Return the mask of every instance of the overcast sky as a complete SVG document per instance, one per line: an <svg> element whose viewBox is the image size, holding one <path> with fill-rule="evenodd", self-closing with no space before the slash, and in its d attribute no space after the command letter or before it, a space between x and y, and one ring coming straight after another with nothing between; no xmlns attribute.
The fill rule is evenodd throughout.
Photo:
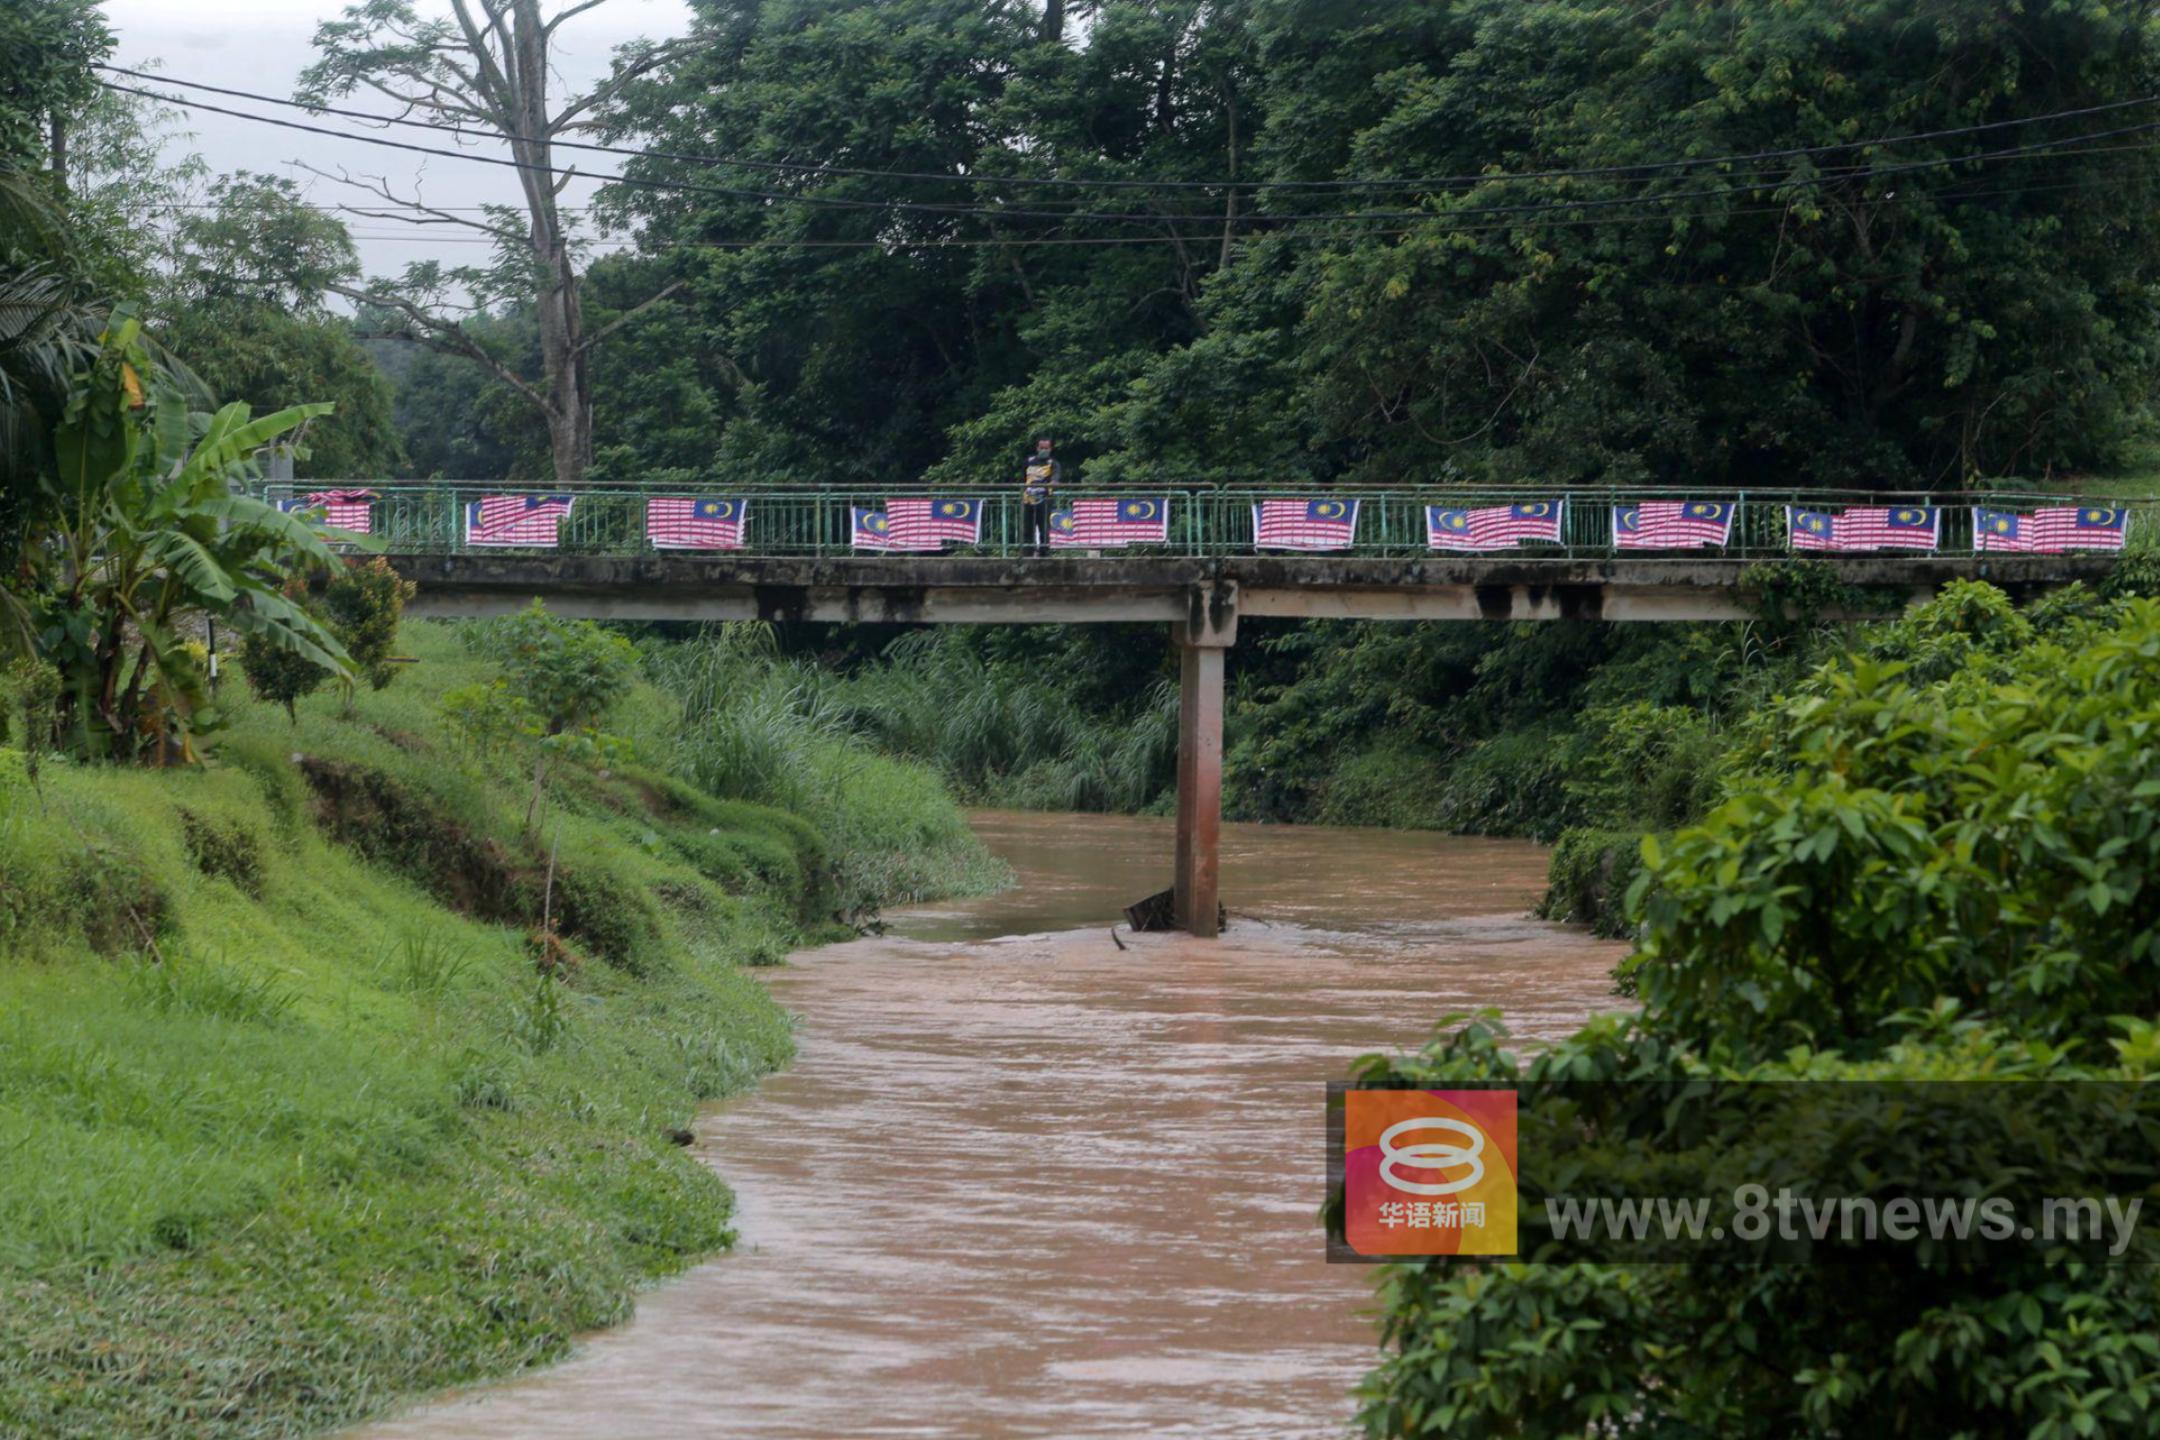
<svg viewBox="0 0 2160 1440"><path fill-rule="evenodd" d="M114 64L161 71L169 77L290 98L299 74L314 57L311 40L317 22L340 15L346 0L103 0L118 38ZM319 204L367 204L366 193L306 175L288 163L298 158L322 169L386 176L399 191L445 207L520 202L516 174L505 168L448 158L434 159L351 141L264 126L220 115L192 111L184 123L193 136L173 142L173 153L199 152L214 173L243 169L293 175ZM559 94L571 94L604 73L613 48L634 37L666 38L687 31L690 13L686 0L613 0L569 22L558 37ZM392 221L347 216L369 273L394 273L411 259L436 258L447 264L474 263L487 253L433 227L413 229ZM356 122L206 95L212 103L335 128L361 129ZM455 143L400 126L384 134L448 149ZM420 12L449 14L448 0L417 0ZM565 194L565 204L581 204L592 187L575 183ZM387 111L388 107L356 95L346 107Z"/></svg>

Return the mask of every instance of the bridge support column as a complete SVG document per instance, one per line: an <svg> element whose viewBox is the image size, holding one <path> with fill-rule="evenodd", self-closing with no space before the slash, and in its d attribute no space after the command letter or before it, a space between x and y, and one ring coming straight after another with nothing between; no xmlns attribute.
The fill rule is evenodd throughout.
<svg viewBox="0 0 2160 1440"><path fill-rule="evenodd" d="M1181 671L1173 913L1177 927L1201 938L1215 938L1220 932L1219 882L1225 657L1236 631L1235 586L1221 585L1193 593L1189 617L1174 630Z"/></svg>

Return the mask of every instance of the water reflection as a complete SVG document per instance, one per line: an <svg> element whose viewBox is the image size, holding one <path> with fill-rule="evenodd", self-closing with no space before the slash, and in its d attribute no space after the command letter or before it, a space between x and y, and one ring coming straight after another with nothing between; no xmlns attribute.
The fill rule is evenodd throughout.
<svg viewBox="0 0 2160 1440"><path fill-rule="evenodd" d="M1353 1413L1347 1393L1372 1356L1367 1269L1325 1266L1314 1217L1324 1178L1323 1086L1361 1052L1416 1045L1440 1013L1498 1005L1520 1035L1557 1036L1613 1001L1607 976L1620 948L1524 918L1542 886L1545 852L1530 844L1365 831L1228 826L1223 875L1234 926L1220 942L1110 934L1120 907L1166 882L1170 836L1166 821L986 813L977 824L1022 880L1006 895L898 915L888 935L803 953L772 984L803 1022L798 1064L702 1123L700 1150L737 1188L740 1249L645 1297L632 1324L594 1338L567 1363L510 1385L453 1396L365 1433L377 1436L1335 1436Z"/></svg>

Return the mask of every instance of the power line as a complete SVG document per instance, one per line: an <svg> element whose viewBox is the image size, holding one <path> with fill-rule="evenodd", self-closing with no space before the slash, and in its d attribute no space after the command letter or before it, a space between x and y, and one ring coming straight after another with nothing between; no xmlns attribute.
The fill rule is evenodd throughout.
<svg viewBox="0 0 2160 1440"><path fill-rule="evenodd" d="M1175 238L1192 244L1219 243L1221 232L1177 236L1099 237L1015 237L825 240L759 238L743 240L644 240L631 249L611 251L610 257L625 254L645 256L686 251L744 252L757 250L874 249L899 252L934 249L1098 247L1169 244ZM1562 226L1665 225L1788 213L1790 205L1757 205L1709 210L1656 210L1643 214L1545 219L1540 223ZM1980 188L1954 188L1921 193L1937 203L2077 189L2134 176L2136 169L2116 167L2067 181ZM1332 230L1285 230L1268 232L1265 239L1327 242L1402 238L1419 232L1408 228L1356 227ZM399 232L355 237L373 240L460 245L494 245L495 241L469 237L448 237ZM1516 222L1448 226L1450 235L1507 233L1519 228ZM2095 147L2087 153L2152 149L2148 146ZM1905 197L1893 195L1875 203L1902 206Z"/></svg>
<svg viewBox="0 0 2160 1440"><path fill-rule="evenodd" d="M387 208L409 208L444 213L478 213L499 210L521 212L522 207L513 203L490 206L449 206L400 201L386 201L368 205L325 204L310 200L304 202L312 209L327 213L348 213L363 216L379 213ZM130 207L151 212L188 211L213 211L225 208L221 202L205 201L165 201ZM557 206L558 213L569 214L591 213L604 207L595 206Z"/></svg>
<svg viewBox="0 0 2160 1440"><path fill-rule="evenodd" d="M1608 197L1414 211L1374 211L1318 216L1307 213L1250 213L1234 218L1239 226L1286 225L1318 219L1361 223L1381 221L1446 222L1487 215L1525 215L1610 209L1615 207L1777 191L1819 189L1852 176L1819 176L1640 196ZM623 175L584 177L599 182L670 193L698 193L858 210L923 212L998 220L1025 218L1140 223L1156 226L1181 223L1217 225L1231 218L1210 215L1130 214L1051 212L924 204L919 202L858 200L757 191ZM576 171L521 160L437 149L378 136L356 135L99 81L106 88L188 108L223 114L265 125L410 152L575 178ZM2063 152L2064 147L2160 129L2160 120L2106 131L2091 132L1992 151L1870 168L1863 176L1870 181L1955 166Z"/></svg>
<svg viewBox="0 0 2160 1440"><path fill-rule="evenodd" d="M991 208L889 200L868 200L767 191L689 182L673 182L619 174L585 175L570 169L504 157L441 149L373 135L359 135L275 117L251 114L187 97L169 95L100 80L102 88L191 110L219 114L268 126L413 153L634 188L857 210L914 212L1003 219L1093 220L1155 224L1184 219L1206 221L1213 216L1139 215ZM1415 213L1396 218L1416 218Z"/></svg>
<svg viewBox="0 0 2160 1440"><path fill-rule="evenodd" d="M1238 179L1158 180L958 174L852 167L676 152L492 132L305 102L98 63L95 68L143 80L177 85L194 90L383 125L398 125L497 142L545 144L558 148L683 163L808 174L972 184L1113 189L1304 190L1341 189L1392 189L1429 191L1501 181L1608 177L1789 159L1976 135L2019 126L2082 118L2160 103L2158 94L1998 121L1803 147L1617 165L1401 179L1247 180ZM187 101L167 98L167 103L186 105Z"/></svg>

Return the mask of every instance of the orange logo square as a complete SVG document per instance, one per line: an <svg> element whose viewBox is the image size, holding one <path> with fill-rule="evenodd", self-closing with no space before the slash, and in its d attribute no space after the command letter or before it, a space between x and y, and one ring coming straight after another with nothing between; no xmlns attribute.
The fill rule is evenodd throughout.
<svg viewBox="0 0 2160 1440"><path fill-rule="evenodd" d="M1517 1248L1517 1097L1513 1090L1351 1090L1344 1091L1344 1235L1350 1249L1367 1256L1440 1255L1513 1255Z"/></svg>

